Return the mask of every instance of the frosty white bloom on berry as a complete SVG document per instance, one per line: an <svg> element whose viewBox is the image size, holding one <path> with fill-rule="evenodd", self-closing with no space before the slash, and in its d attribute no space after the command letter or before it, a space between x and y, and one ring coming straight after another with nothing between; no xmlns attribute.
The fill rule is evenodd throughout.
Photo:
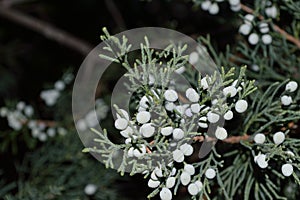
<svg viewBox="0 0 300 200"><path fill-rule="evenodd" d="M149 107L148 105L149 101L148 97L144 96L140 99L139 105L140 107L145 108L145 109ZM149 98L151 98L150 96Z"/></svg>
<svg viewBox="0 0 300 200"><path fill-rule="evenodd" d="M126 129L128 125L128 121L126 119L122 118L118 118L115 122L115 126L118 130L122 130Z"/></svg>
<svg viewBox="0 0 300 200"><path fill-rule="evenodd" d="M48 128L47 133L48 136L50 137L54 137L56 133L54 128Z"/></svg>
<svg viewBox="0 0 300 200"><path fill-rule="evenodd" d="M151 176L150 175L151 179L155 180L159 180L158 179L156 175L155 171L152 171Z"/></svg>
<svg viewBox="0 0 300 200"><path fill-rule="evenodd" d="M245 23L247 24L251 24L254 19L254 15L250 14L246 14L248 15L245 15L244 20Z"/></svg>
<svg viewBox="0 0 300 200"><path fill-rule="evenodd" d="M181 67L180 67L174 71L177 72L175 73L181 74L185 72L186 68L183 66Z"/></svg>
<svg viewBox="0 0 300 200"><path fill-rule="evenodd" d="M267 23L263 22L259 24L259 29L261 33L268 33L269 31L269 27Z"/></svg>
<svg viewBox="0 0 300 200"><path fill-rule="evenodd" d="M173 137L175 140L179 140L183 138L184 136L184 131L183 130L179 128L175 128L173 131Z"/></svg>
<svg viewBox="0 0 300 200"><path fill-rule="evenodd" d="M286 150L286 154L287 154L292 157L296 156L295 155L293 152L288 150L287 152Z"/></svg>
<svg viewBox="0 0 300 200"><path fill-rule="evenodd" d="M198 180L194 183L198 186L199 190L200 191L201 191L203 187L203 185L201 181Z"/></svg>
<svg viewBox="0 0 300 200"><path fill-rule="evenodd" d="M32 137L37 138L40 133L39 129L36 128L32 129L32 133L31 131Z"/></svg>
<svg viewBox="0 0 300 200"><path fill-rule="evenodd" d="M0 116L2 117L6 117L8 112L8 109L4 107L3 106L0 110Z"/></svg>
<svg viewBox="0 0 300 200"><path fill-rule="evenodd" d="M47 140L47 136L46 133L42 132L38 135L38 139L42 142L45 142Z"/></svg>
<svg viewBox="0 0 300 200"><path fill-rule="evenodd" d="M186 97L190 100L188 101L194 102L198 102L200 97L198 93L192 88L188 88L186 91Z"/></svg>
<svg viewBox="0 0 300 200"><path fill-rule="evenodd" d="M189 156L193 154L193 150L194 151L192 146L189 144L186 143L182 145L181 144L180 149L185 156Z"/></svg>
<svg viewBox="0 0 300 200"><path fill-rule="evenodd" d="M252 25L250 24L242 24L239 29L239 32L244 35L248 35L250 32L252 28Z"/></svg>
<svg viewBox="0 0 300 200"><path fill-rule="evenodd" d="M224 119L227 120L231 120L233 117L233 112L230 110L228 111L224 114Z"/></svg>
<svg viewBox="0 0 300 200"><path fill-rule="evenodd" d="M232 11L237 12L241 10L241 4L236 4L238 5L231 5L230 8Z"/></svg>
<svg viewBox="0 0 300 200"><path fill-rule="evenodd" d="M154 171L157 177L163 177L163 174L162 170L158 167L156 167Z"/></svg>
<svg viewBox="0 0 300 200"><path fill-rule="evenodd" d="M280 132L276 132L273 136L273 140L275 144L279 144L283 143L283 142L285 139L285 134L283 132L279 131Z"/></svg>
<svg viewBox="0 0 300 200"><path fill-rule="evenodd" d="M284 95L281 97L281 101L282 105L287 106L289 106L292 102L292 97L290 96Z"/></svg>
<svg viewBox="0 0 300 200"><path fill-rule="evenodd" d="M268 34L264 34L262 37L262 42L266 45L268 45L272 43L272 37Z"/></svg>
<svg viewBox="0 0 300 200"><path fill-rule="evenodd" d="M18 102L16 106L17 110L22 111L25 107L26 106L25 102L21 101L19 102Z"/></svg>
<svg viewBox="0 0 300 200"><path fill-rule="evenodd" d="M188 173L190 176L191 174L191 176L195 174L195 169L193 165L189 164L185 164L184 167L184 171Z"/></svg>
<svg viewBox="0 0 300 200"><path fill-rule="evenodd" d="M286 164L282 165L282 166L281 170L283 175L287 177L291 176L293 172L293 166L290 164Z"/></svg>
<svg viewBox="0 0 300 200"><path fill-rule="evenodd" d="M214 169L210 168L206 170L205 174L206 178L211 179L215 178L216 174L216 171Z"/></svg>
<svg viewBox="0 0 300 200"><path fill-rule="evenodd" d="M259 167L263 169L267 167L268 167L268 162L266 160L266 155L264 154L260 154L259 156L258 154L256 161Z"/></svg>
<svg viewBox="0 0 300 200"><path fill-rule="evenodd" d="M97 190L97 186L94 184L87 184L84 189L85 194L88 195L94 195L95 194Z"/></svg>
<svg viewBox="0 0 300 200"><path fill-rule="evenodd" d="M208 84L207 77L205 77L201 79L200 84L204 90L208 89Z"/></svg>
<svg viewBox="0 0 300 200"><path fill-rule="evenodd" d="M92 110L90 111L86 114L85 118L84 118L86 123L88 127L95 127L98 123L98 121L96 113Z"/></svg>
<svg viewBox="0 0 300 200"><path fill-rule="evenodd" d="M201 108L199 104L197 102L196 104L192 104L190 108L193 113L199 113Z"/></svg>
<svg viewBox="0 0 300 200"><path fill-rule="evenodd" d="M54 86L56 90L61 91L65 89L65 83L63 81L59 80L55 82Z"/></svg>
<svg viewBox="0 0 300 200"><path fill-rule="evenodd" d="M218 99L214 99L211 101L212 105L216 105L218 103Z"/></svg>
<svg viewBox="0 0 300 200"><path fill-rule="evenodd" d="M34 111L32 106L28 105L24 108L24 112L26 116L31 117L33 115Z"/></svg>
<svg viewBox="0 0 300 200"><path fill-rule="evenodd" d="M151 114L147 111L142 111L138 113L136 117L137 121L137 122L142 124L146 123L150 120L151 116Z"/></svg>
<svg viewBox="0 0 300 200"><path fill-rule="evenodd" d="M171 135L173 131L173 127L169 126L170 127L165 127L161 129L161 133L162 135L167 136Z"/></svg>
<svg viewBox="0 0 300 200"><path fill-rule="evenodd" d="M183 186L184 185L185 186L189 184L191 180L191 175L185 171L184 170L180 176L180 180Z"/></svg>
<svg viewBox="0 0 300 200"><path fill-rule="evenodd" d="M204 128L208 128L207 119L208 118L204 116L200 118L198 123L199 127Z"/></svg>
<svg viewBox="0 0 300 200"><path fill-rule="evenodd" d="M149 74L148 84L151 85L153 85L155 82L155 77L153 75Z"/></svg>
<svg viewBox="0 0 300 200"><path fill-rule="evenodd" d="M266 138L264 134L260 133L259 133L255 135L254 138L255 143L259 144L263 144L265 142Z"/></svg>
<svg viewBox="0 0 300 200"><path fill-rule="evenodd" d="M293 92L297 90L298 86L297 82L293 81L291 81L288 83L287 84L285 88L285 90L289 92Z"/></svg>
<svg viewBox="0 0 300 200"><path fill-rule="evenodd" d="M219 7L217 3L213 3L209 8L208 11L211 15L215 15L219 13Z"/></svg>
<svg viewBox="0 0 300 200"><path fill-rule="evenodd" d="M203 186L202 182L200 181L195 181L195 183L197 186L199 190L199 192L202 190Z"/></svg>
<svg viewBox="0 0 300 200"><path fill-rule="evenodd" d="M173 153L172 153L174 161L178 162L179 163L183 162L184 160L184 155L182 151L177 149L178 150L173 151Z"/></svg>
<svg viewBox="0 0 300 200"><path fill-rule="evenodd" d="M176 178L174 177L168 177L166 181L166 187L169 188L173 188L175 184L176 180Z"/></svg>
<svg viewBox="0 0 300 200"><path fill-rule="evenodd" d="M269 7L265 9L265 12L268 17L275 18L277 17L277 10L276 6L272 5L274 6Z"/></svg>
<svg viewBox="0 0 300 200"><path fill-rule="evenodd" d="M176 107L174 103L170 102L166 102L165 106L166 110L171 111L173 111L175 108Z"/></svg>
<svg viewBox="0 0 300 200"><path fill-rule="evenodd" d="M256 72L257 72L261 69L260 68L258 65L254 64L252 66L251 64L251 69Z"/></svg>
<svg viewBox="0 0 300 200"><path fill-rule="evenodd" d="M129 126L127 126L127 128L125 130L121 131L120 132L121 135L126 138L130 136L128 135L131 135L133 133L133 129Z"/></svg>
<svg viewBox="0 0 300 200"><path fill-rule="evenodd" d="M162 190L160 192L160 196L161 200L172 200L172 192L167 188L162 188Z"/></svg>
<svg viewBox="0 0 300 200"><path fill-rule="evenodd" d="M211 123L215 123L219 121L220 117L219 115L210 111L207 113L207 120Z"/></svg>
<svg viewBox="0 0 300 200"><path fill-rule="evenodd" d="M155 132L155 128L153 127L151 123L146 123L148 124L143 124L140 128L140 133L146 138L152 137L153 136Z"/></svg>
<svg viewBox="0 0 300 200"><path fill-rule="evenodd" d="M131 147L128 149L127 156L129 157L133 157L134 153L133 155L134 149L135 148Z"/></svg>
<svg viewBox="0 0 300 200"><path fill-rule="evenodd" d="M22 122L21 124L20 119L21 116L19 112L18 111L14 111L16 112L8 113L7 119L8 121L8 125L15 130L21 130L22 126Z"/></svg>
<svg viewBox="0 0 300 200"><path fill-rule="evenodd" d="M192 183L188 186L188 190L189 194L193 195L197 195L200 191L199 187L196 185L198 184Z"/></svg>
<svg viewBox="0 0 300 200"><path fill-rule="evenodd" d="M251 33L248 38L248 42L253 45L256 45L258 43L259 39L259 38L258 34L254 33Z"/></svg>
<svg viewBox="0 0 300 200"><path fill-rule="evenodd" d="M240 4L240 0L229 0L229 4L233 6L233 5L237 5Z"/></svg>
<svg viewBox="0 0 300 200"><path fill-rule="evenodd" d="M141 146L137 148L139 149L134 149L133 154L134 156L138 158L141 157L146 154L146 147L143 143L142 145L139 145Z"/></svg>
<svg viewBox="0 0 300 200"><path fill-rule="evenodd" d="M230 97L234 97L237 93L237 89L233 86L227 86L229 87L225 87L223 90L223 92L224 96L228 96L229 94Z"/></svg>
<svg viewBox="0 0 300 200"><path fill-rule="evenodd" d="M187 109L188 105L179 105L175 107L176 111L180 114L183 115L184 114L186 109Z"/></svg>
<svg viewBox="0 0 300 200"><path fill-rule="evenodd" d="M196 52L192 52L189 56L189 62L193 65L194 65L198 62L199 58L199 54Z"/></svg>
<svg viewBox="0 0 300 200"><path fill-rule="evenodd" d="M206 0L201 3L201 8L206 11L210 8L211 4L211 1L210 0Z"/></svg>
<svg viewBox="0 0 300 200"><path fill-rule="evenodd" d="M156 188L160 185L160 181L149 179L148 183L148 187L152 188Z"/></svg>
<svg viewBox="0 0 300 200"><path fill-rule="evenodd" d="M165 91L164 96L164 97L167 101L174 102L178 99L178 96L176 91L172 89L169 89Z"/></svg>
<svg viewBox="0 0 300 200"><path fill-rule="evenodd" d="M59 91L58 91L54 89L49 89L51 90L46 90L41 92L40 97L45 101L46 105L51 106L52 106L56 103L58 98L59 98L60 94Z"/></svg>
<svg viewBox="0 0 300 200"><path fill-rule="evenodd" d="M121 117L121 115L117 113L116 116L117 114L117 118L125 118L128 122L129 120L129 114L127 113L128 112L123 109L118 109L121 111L122 115Z"/></svg>
<svg viewBox="0 0 300 200"><path fill-rule="evenodd" d="M189 117L192 117L193 115L192 110L191 112L191 108L189 108L185 110L185 115ZM184 120L183 118L182 120Z"/></svg>
<svg viewBox="0 0 300 200"><path fill-rule="evenodd" d="M61 127L60 126L57 130L58 134L62 136L65 136L67 134L67 130L65 128Z"/></svg>
<svg viewBox="0 0 300 200"><path fill-rule="evenodd" d="M246 111L248 107L248 102L244 100L238 100L235 105L235 109L238 113L242 113Z"/></svg>
<svg viewBox="0 0 300 200"><path fill-rule="evenodd" d="M228 135L226 129L222 127L220 127L218 126L216 130L215 135L217 139L222 140L226 139Z"/></svg>
<svg viewBox="0 0 300 200"><path fill-rule="evenodd" d="M175 167L173 167L171 173L172 177L173 176L176 174L177 170Z"/></svg>
<svg viewBox="0 0 300 200"><path fill-rule="evenodd" d="M125 140L125 144L128 144L132 143L132 139L130 138L128 138Z"/></svg>

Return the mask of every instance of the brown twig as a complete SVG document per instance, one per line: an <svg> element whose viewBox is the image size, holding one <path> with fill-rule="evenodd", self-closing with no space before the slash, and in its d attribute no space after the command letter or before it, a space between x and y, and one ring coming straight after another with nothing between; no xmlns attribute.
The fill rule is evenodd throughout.
<svg viewBox="0 0 300 200"><path fill-rule="evenodd" d="M14 9L6 6L1 3L0 6L0 16L1 16L9 20L19 24L30 29L43 35L47 38L55 41L61 44L71 48L79 52L85 56L89 53L92 48L92 46L81 40L73 36L66 32L55 27L49 23L43 21L25 14Z"/></svg>
<svg viewBox="0 0 300 200"><path fill-rule="evenodd" d="M284 30L279 27L278 25L274 24L273 26L274 30L281 34L284 37L289 41L293 43L299 48L300 48L300 40L291 35ZM243 4L241 4L241 9L246 12L250 14L253 14L254 12L254 10L247 6ZM262 15L258 15L258 17L260 20L264 20L264 17Z"/></svg>
<svg viewBox="0 0 300 200"><path fill-rule="evenodd" d="M241 143L239 142L241 141L245 141L249 139L250 137L250 136L246 134L242 136L233 136L229 137L226 139L222 140L222 142L233 144ZM206 137L206 140L205 138L204 136L196 136L192 139L195 141L200 142L206 141L204 140L209 141L215 141L218 139L210 137Z"/></svg>
<svg viewBox="0 0 300 200"><path fill-rule="evenodd" d="M229 137L226 139L225 139L221 141L227 143L232 144L236 144L241 142L239 141L245 141L249 139L250 137L250 136L246 134L242 136L233 136ZM213 142L217 141L217 139L212 137L196 136L194 138L193 136L193 141L198 142L202 142L206 141L209 142ZM146 147L146 152L148 153L152 153L152 152L149 147ZM154 141L150 142L150 145L153 145L154 143Z"/></svg>
<svg viewBox="0 0 300 200"><path fill-rule="evenodd" d="M227 138L221 141L224 141L222 142L233 144L240 143L240 141L244 141L249 140L250 136L246 134L242 136L232 136Z"/></svg>
<svg viewBox="0 0 300 200"><path fill-rule="evenodd" d="M47 126L48 127L55 127L57 124L57 122L48 120L35 119L37 120L32 120L34 121L38 124L43 124ZM20 122L23 124L24 125L29 123L29 120L25 120Z"/></svg>

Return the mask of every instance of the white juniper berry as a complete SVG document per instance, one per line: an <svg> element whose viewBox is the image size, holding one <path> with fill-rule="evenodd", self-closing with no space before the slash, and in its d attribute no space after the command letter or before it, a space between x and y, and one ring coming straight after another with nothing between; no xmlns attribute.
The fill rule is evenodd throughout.
<svg viewBox="0 0 300 200"><path fill-rule="evenodd" d="M248 107L248 102L245 100L238 100L236 104L235 105L235 109L238 113L242 113L246 111Z"/></svg>
<svg viewBox="0 0 300 200"><path fill-rule="evenodd" d="M288 106L293 102L292 97L287 95L283 95L281 98L281 102L283 104L281 105Z"/></svg>
<svg viewBox="0 0 300 200"><path fill-rule="evenodd" d="M166 188L162 188L162 189L159 194L161 199L162 200L171 200L173 195L172 196L172 191L171 193L170 189Z"/></svg>
<svg viewBox="0 0 300 200"><path fill-rule="evenodd" d="M87 184L84 189L85 194L88 195L94 195L95 194L97 190L97 186L94 184Z"/></svg>
<svg viewBox="0 0 300 200"><path fill-rule="evenodd" d="M256 45L261 40L263 44L268 45L272 43L272 38L270 34L269 33L270 30L269 25L267 22L258 22L256 21L257 19L254 15L250 14L248 14L244 16L244 22L239 28L239 32L243 35L248 36L248 42L252 45ZM258 31L255 30L258 29Z"/></svg>
<svg viewBox="0 0 300 200"><path fill-rule="evenodd" d="M203 10L208 11L211 15L215 15L219 13L219 8L220 10L218 3L216 2L214 2L210 0L206 0L201 3L201 7Z"/></svg>
<svg viewBox="0 0 300 200"><path fill-rule="evenodd" d="M278 14L278 10L276 6L275 5L270 2L272 1L267 1L267 5L265 9L265 15L268 17L272 18L276 18Z"/></svg>
<svg viewBox="0 0 300 200"><path fill-rule="evenodd" d="M285 89L286 91L291 92L295 92L296 91L298 87L298 83L294 81L291 81L287 83Z"/></svg>
<svg viewBox="0 0 300 200"><path fill-rule="evenodd" d="M257 163L259 167L263 169L268 167L268 165L267 158L265 154L261 154L259 155L258 155L256 159L256 163Z"/></svg>
<svg viewBox="0 0 300 200"><path fill-rule="evenodd" d="M255 135L254 138L255 143L259 144L263 144L265 142L266 138L264 134L260 133L259 133Z"/></svg>
<svg viewBox="0 0 300 200"><path fill-rule="evenodd" d="M289 164L286 164L282 165L282 166L281 170L283 175L287 177L292 175L293 171L293 165L292 165L288 163Z"/></svg>
<svg viewBox="0 0 300 200"><path fill-rule="evenodd" d="M273 137L273 140L275 144L280 144L284 142L285 138L285 134L283 132L279 131L280 132L276 132Z"/></svg>
<svg viewBox="0 0 300 200"><path fill-rule="evenodd" d="M206 170L205 175L208 179L212 179L215 178L216 174L216 173L215 169L210 168Z"/></svg>

